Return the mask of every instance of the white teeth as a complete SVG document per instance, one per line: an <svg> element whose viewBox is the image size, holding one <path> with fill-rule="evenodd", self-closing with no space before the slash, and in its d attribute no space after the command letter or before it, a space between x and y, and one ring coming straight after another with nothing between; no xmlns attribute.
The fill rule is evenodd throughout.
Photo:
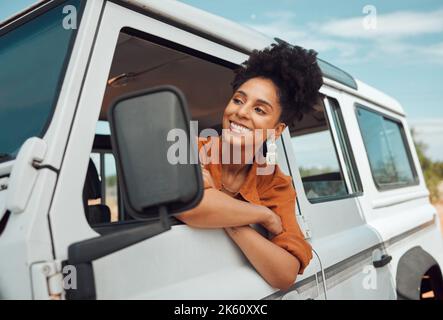
<svg viewBox="0 0 443 320"><path fill-rule="evenodd" d="M230 129L235 132L240 133L246 133L252 131L252 130L248 128L241 125L237 124L233 122L230 122Z"/></svg>

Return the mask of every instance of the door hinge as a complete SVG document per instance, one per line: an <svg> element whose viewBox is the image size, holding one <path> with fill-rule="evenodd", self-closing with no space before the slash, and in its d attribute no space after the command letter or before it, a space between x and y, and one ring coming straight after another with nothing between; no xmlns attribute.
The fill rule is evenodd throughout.
<svg viewBox="0 0 443 320"><path fill-rule="evenodd" d="M41 300L60 300L64 298L63 279L61 264L59 261L55 261L51 262L45 262L41 263L33 264L31 268L33 288L33 295L34 299Z"/></svg>

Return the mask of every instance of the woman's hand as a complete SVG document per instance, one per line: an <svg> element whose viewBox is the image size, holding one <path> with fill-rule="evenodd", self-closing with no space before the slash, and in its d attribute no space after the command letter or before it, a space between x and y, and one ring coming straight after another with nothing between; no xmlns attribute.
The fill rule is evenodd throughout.
<svg viewBox="0 0 443 320"><path fill-rule="evenodd" d="M202 168L202 173L204 184L204 189L211 188L217 189L216 188L216 187L212 177L210 173L207 169Z"/></svg>
<svg viewBox="0 0 443 320"><path fill-rule="evenodd" d="M264 221L261 224L270 232L275 235L277 235L283 232L282 222L281 221L280 217L267 207L263 207L267 210Z"/></svg>

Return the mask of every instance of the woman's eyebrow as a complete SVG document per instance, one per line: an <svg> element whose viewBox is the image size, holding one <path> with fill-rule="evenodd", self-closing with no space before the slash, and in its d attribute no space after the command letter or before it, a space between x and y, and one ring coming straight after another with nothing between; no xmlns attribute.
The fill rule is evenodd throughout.
<svg viewBox="0 0 443 320"><path fill-rule="evenodd" d="M273 107L270 103L266 101L261 99L257 99L257 101L263 104L268 105L272 110L273 108Z"/></svg>
<svg viewBox="0 0 443 320"><path fill-rule="evenodd" d="M257 102L267 105L272 109L273 109L273 106L268 102L262 99L257 99ZM247 94L244 91L240 90L236 90L238 91L235 93L241 93L239 94L246 96L247 98Z"/></svg>
<svg viewBox="0 0 443 320"><path fill-rule="evenodd" d="M239 94L243 95L247 97L247 94L243 91L241 90L237 90L236 93L241 93Z"/></svg>

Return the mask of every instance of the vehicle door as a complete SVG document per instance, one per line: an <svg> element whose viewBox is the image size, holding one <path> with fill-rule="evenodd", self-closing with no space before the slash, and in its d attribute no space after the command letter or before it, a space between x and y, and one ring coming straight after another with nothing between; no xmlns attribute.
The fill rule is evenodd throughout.
<svg viewBox="0 0 443 320"><path fill-rule="evenodd" d="M104 96L109 87L116 88L115 94L121 93L133 83L136 88L137 84L134 74L143 77L148 71L157 70L158 76L151 78L161 83L165 54L164 48L174 49L167 52L167 57L175 56L177 62L195 57L219 61L226 66L235 66L244 61L248 56L227 47L138 12L109 1L102 8L100 25L96 33L94 45L82 86L82 90L58 182L51 213L51 225L53 233L54 253L57 259L66 260L69 246L83 240L137 225L138 221L129 219L119 198L119 193L113 172L112 156L106 155L110 153L109 133L99 128L98 119L106 120L105 108L111 104L113 96ZM248 262L244 256L223 230L206 230L192 228L177 222L169 231L93 262L94 276L97 298L102 299L259 299L270 297L279 290L269 286ZM98 191L91 192L95 196L85 197L85 179L92 175L95 183L99 180L102 199L97 200ZM107 208L99 207L99 221L92 222L88 214L91 206L107 206L110 210L111 221L100 221ZM201 70L193 65L183 82L173 84L180 87L198 80L197 74ZM133 70L131 63L137 59L156 64L145 69ZM112 63L121 58L126 62L126 70L114 70L115 74L110 74ZM314 262L299 279L308 278L320 271ZM147 42L139 43L140 38L149 39L152 52L157 53L150 56L142 55ZM313 278L309 281L317 287L318 282ZM167 66L180 69L182 64ZM128 47L133 48L127 52L123 49ZM115 52L119 45L122 51ZM188 98L192 105L192 96Z"/></svg>

